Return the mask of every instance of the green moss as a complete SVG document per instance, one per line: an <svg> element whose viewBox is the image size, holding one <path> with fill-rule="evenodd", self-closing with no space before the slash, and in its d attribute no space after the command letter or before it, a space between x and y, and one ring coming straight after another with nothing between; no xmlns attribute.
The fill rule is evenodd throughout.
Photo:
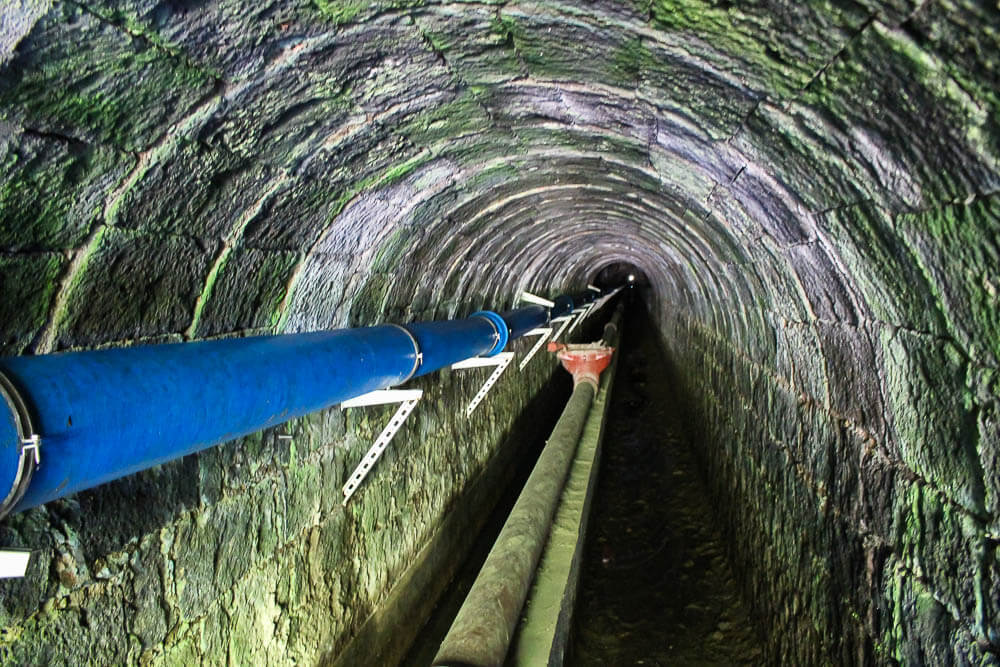
<svg viewBox="0 0 1000 667"><path fill-rule="evenodd" d="M202 290L196 302L191 323L186 335L189 337L193 336L198 329L202 316L205 307L211 298L220 272L224 269L228 262L232 251L232 247L225 247L220 255L215 260L207 276Z"/></svg>
<svg viewBox="0 0 1000 667"><path fill-rule="evenodd" d="M945 321L939 304L916 258L907 248L886 212L869 204L855 207L842 208L822 216L820 223L833 243L855 282L855 286L864 296L876 319L912 329L940 334L945 334Z"/></svg>
<svg viewBox="0 0 1000 667"><path fill-rule="evenodd" d="M498 185L517 181L524 176L524 166L514 161L502 163L477 171L471 175L469 179L463 182L462 187L472 192L478 192L490 189Z"/></svg>
<svg viewBox="0 0 1000 667"><path fill-rule="evenodd" d="M997 123L996 112L998 99L996 90L978 80L970 78L956 66L943 60L924 45L916 42L904 31L890 30L876 22L874 29L878 36L880 47L892 54L893 60L906 66L909 75L935 96L940 107L947 109L953 120L951 127L960 128L971 146L980 154L995 156ZM915 104L914 113L919 116L922 110ZM994 110L992 119L990 112Z"/></svg>
<svg viewBox="0 0 1000 667"><path fill-rule="evenodd" d="M36 123L50 124L80 136L90 136L101 142L133 150L144 149L154 140L159 122L176 112L182 112L214 86L212 78L185 62L180 62L154 47L136 47L116 42L112 44L95 40L51 48L36 62L18 62L16 70L20 76L15 84L0 89L0 108L21 110Z"/></svg>
<svg viewBox="0 0 1000 667"><path fill-rule="evenodd" d="M127 340L183 332L191 320L194 305L210 269L210 260L218 249L218 243L196 241L185 237L143 235L131 231L101 227L78 260L63 312L55 314L59 347L93 346L114 340Z"/></svg>
<svg viewBox="0 0 1000 667"><path fill-rule="evenodd" d="M768 39L774 28L766 17L748 14L703 0L651 0L650 15L653 26L664 31L684 33L684 38L696 41L691 47L701 52L704 44L711 48L701 55L725 69L740 68L740 61L750 68L751 78L764 85L771 95L776 97L796 94L809 80L815 70L809 62L804 62L791 55L782 55L783 46L778 39ZM827 54L816 54L816 64L827 58Z"/></svg>
<svg viewBox="0 0 1000 667"><path fill-rule="evenodd" d="M38 256L24 256L0 257L0 276L3 276L4 297L0 304L0 352L7 354L19 354L29 346L33 338L46 322L59 285L59 278L66 264L65 258L59 254L46 254Z"/></svg>
<svg viewBox="0 0 1000 667"><path fill-rule="evenodd" d="M196 63L188 58L182 48L169 42L138 15L120 7L110 7L92 3L88 5L88 11L92 12L110 24L120 28L130 35L137 37L147 42L163 53L183 62L189 67L197 69L214 78L221 78L221 73L216 70Z"/></svg>
<svg viewBox="0 0 1000 667"><path fill-rule="evenodd" d="M928 480L952 501L979 515L983 514L985 497L984 472L977 453L978 434L975 409L968 403L966 383L968 364L954 345L929 339L900 330L894 335L886 331L881 335L885 362L885 381L902 459L909 468Z"/></svg>
<svg viewBox="0 0 1000 667"><path fill-rule="evenodd" d="M420 166L430 160L430 155L426 153L421 153L409 159L389 167L382 172L372 175L353 184L344 192L337 194L327 220L335 219L353 199L366 190L382 188L397 182L412 172Z"/></svg>
<svg viewBox="0 0 1000 667"><path fill-rule="evenodd" d="M620 72L623 78L635 80L639 78L641 72L652 63L653 56L638 37L628 40L612 54L612 62Z"/></svg>
<svg viewBox="0 0 1000 667"><path fill-rule="evenodd" d="M954 205L926 213L898 216L897 226L926 278L930 291L947 319L948 327L959 340L969 340L972 346L966 352L976 359L989 355L994 360L1000 360L1000 282L992 269L1000 264L1000 201L990 199L967 205Z"/></svg>
<svg viewBox="0 0 1000 667"><path fill-rule="evenodd" d="M188 330L188 335L206 336L238 331L253 330L277 325L280 321L288 283L300 260L299 252L269 251L251 248L238 247L230 251L224 251L210 272L196 310L196 316Z"/></svg>
<svg viewBox="0 0 1000 667"><path fill-rule="evenodd" d="M391 285L391 279L384 274L372 273L367 276L364 284L358 291L351 303L349 321L351 326L362 326L374 324L384 316L386 308L386 301Z"/></svg>
<svg viewBox="0 0 1000 667"><path fill-rule="evenodd" d="M375 181L375 187L380 188L395 183L404 178L411 173L421 165L428 161L429 156L425 154L420 154L411 158L389 168Z"/></svg>
<svg viewBox="0 0 1000 667"><path fill-rule="evenodd" d="M822 71L816 81L802 92L801 101L820 108L845 125L867 126L887 143L897 146L897 153L905 164L907 178L917 185L920 201L908 202L912 207L926 208L929 203L942 204L966 197L982 177L976 174L996 170L996 149L1000 119L996 113L996 91L963 75L960 64L944 61L937 50L916 42L904 31L890 29L875 21L869 29L846 45L843 54ZM885 109L893 109L893 114L880 113Z"/></svg>
<svg viewBox="0 0 1000 667"><path fill-rule="evenodd" d="M480 132L489 126L489 119L482 102L482 90L469 88L462 91L454 100L431 109L409 120L401 129L401 133L418 146L433 147L452 139L456 139L475 132Z"/></svg>
<svg viewBox="0 0 1000 667"><path fill-rule="evenodd" d="M491 31L495 34L502 36L503 38L512 40L517 35L522 34L515 20L509 15L502 14L498 12L493 18L491 22Z"/></svg>
<svg viewBox="0 0 1000 667"><path fill-rule="evenodd" d="M361 0L313 0L320 13L336 25L342 25L350 22L369 5Z"/></svg>
<svg viewBox="0 0 1000 667"><path fill-rule="evenodd" d="M389 272L396 268L408 249L412 238L412 231L405 227L399 227L391 235L382 242L372 264L372 272Z"/></svg>
<svg viewBox="0 0 1000 667"><path fill-rule="evenodd" d="M443 54L448 52L450 46L447 40L443 35L425 30L421 32L424 40L431 48L436 53Z"/></svg>
<svg viewBox="0 0 1000 667"><path fill-rule="evenodd" d="M330 20L336 25L342 25L352 22L365 10L387 11L418 7L425 5L425 0L388 0L384 2L372 3L361 0L312 0L314 5L324 17Z"/></svg>
<svg viewBox="0 0 1000 667"><path fill-rule="evenodd" d="M727 9L714 6L708 2L696 0L652 0L649 4L649 8L653 21L658 27L676 30L687 30L696 32L704 35L731 32L734 27Z"/></svg>
<svg viewBox="0 0 1000 667"><path fill-rule="evenodd" d="M116 157L110 151L89 146L38 141L25 141L0 158L0 243L8 250L63 249L77 246L86 236L94 218L93 211L80 210L80 198L105 177Z"/></svg>

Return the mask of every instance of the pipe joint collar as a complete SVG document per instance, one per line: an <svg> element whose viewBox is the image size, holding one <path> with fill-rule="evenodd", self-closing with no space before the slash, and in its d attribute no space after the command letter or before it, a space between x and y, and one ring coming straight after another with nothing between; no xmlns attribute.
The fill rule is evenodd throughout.
<svg viewBox="0 0 1000 667"><path fill-rule="evenodd" d="M388 325L397 328L404 332L410 340L414 349L414 364L408 375L397 384L402 384L413 378L420 368L423 362L423 355L418 341L414 334L403 325L395 324Z"/></svg>
<svg viewBox="0 0 1000 667"><path fill-rule="evenodd" d="M469 317L480 317L485 319L491 323L495 330L496 334L494 347L488 352L484 356L488 357L496 355L503 351L507 344L509 339L509 328L507 324L500 315L492 311L483 310L474 313Z"/></svg>
<svg viewBox="0 0 1000 667"><path fill-rule="evenodd" d="M18 460L16 466L16 472L9 491L0 503L0 520L8 515L21 500L28 489L34 472L40 463L41 438L35 431L27 405L14 384L7 375L0 371L0 395L10 412L13 419L17 437Z"/></svg>

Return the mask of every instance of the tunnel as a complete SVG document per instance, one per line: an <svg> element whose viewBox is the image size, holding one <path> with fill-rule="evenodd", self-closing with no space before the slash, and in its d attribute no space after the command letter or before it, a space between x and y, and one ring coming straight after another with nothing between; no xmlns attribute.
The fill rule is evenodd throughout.
<svg viewBox="0 0 1000 667"><path fill-rule="evenodd" d="M669 382L741 596L762 640L761 664L990 665L1000 662L1000 55L1000 9L978 0L833 0L822 2L667 0L496 2L313 0L12 0L0 7L0 345L8 358L458 318L516 307L523 291L542 296L626 286L669 366ZM447 370L410 381L425 395L356 496L343 506L339 489L392 413L389 407L325 409L8 517L0 523L0 547L32 550L26 576L0 581L0 662L17 664L391 664L404 654L516 469L568 395L552 355L541 353L522 371L508 370L471 416L464 406L486 378L482 370Z"/></svg>

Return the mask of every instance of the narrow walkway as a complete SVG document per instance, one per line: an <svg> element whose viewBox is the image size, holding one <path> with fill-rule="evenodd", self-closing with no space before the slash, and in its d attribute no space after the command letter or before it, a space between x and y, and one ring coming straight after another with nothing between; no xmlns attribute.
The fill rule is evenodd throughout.
<svg viewBox="0 0 1000 667"><path fill-rule="evenodd" d="M712 522L710 498L706 497L689 444L684 440L667 375L667 369L653 326L641 305L636 303L628 315L606 432L600 478L591 519L575 619L574 640L567 663L571 665L721 665L760 664L762 657L757 637L737 594L731 570L724 556L722 539Z"/></svg>

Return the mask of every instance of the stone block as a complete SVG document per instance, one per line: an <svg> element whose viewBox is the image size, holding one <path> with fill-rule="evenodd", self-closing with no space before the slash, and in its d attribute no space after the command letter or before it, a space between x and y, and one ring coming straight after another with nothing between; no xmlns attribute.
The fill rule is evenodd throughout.
<svg viewBox="0 0 1000 667"><path fill-rule="evenodd" d="M945 320L918 259L907 247L887 212L869 204L831 210L816 218L819 227L830 241L849 275L851 285L876 320L905 328L938 334L945 332Z"/></svg>
<svg viewBox="0 0 1000 667"><path fill-rule="evenodd" d="M205 303L203 304L195 335L199 337L211 337L219 334L247 331L273 330L278 321L291 277L301 261L300 254L293 252L269 252L248 248L239 247L232 250L216 273Z"/></svg>
<svg viewBox="0 0 1000 667"><path fill-rule="evenodd" d="M922 579L923 585L957 618L974 619L985 590L979 589L989 582L982 580L980 571L984 563L984 525L980 520L972 516L929 487L918 484L909 484L897 496L893 510L896 552L906 568Z"/></svg>
<svg viewBox="0 0 1000 667"><path fill-rule="evenodd" d="M975 202L969 205L958 204L924 213L900 216L896 220L900 235L918 262L926 278L930 292L946 320L948 333L972 360L996 366L1000 361L1000 279L989 267L1000 266L1000 201L988 199Z"/></svg>
<svg viewBox="0 0 1000 667"><path fill-rule="evenodd" d="M432 47L472 85L496 84L526 70L516 50L513 26L493 7L486 5L430 5L422 8L416 15L416 22Z"/></svg>
<svg viewBox="0 0 1000 667"><path fill-rule="evenodd" d="M991 522L993 532L1000 536L1000 404L996 401L988 401L979 410L977 421L979 458L984 472L985 492L986 498L985 503L988 517Z"/></svg>
<svg viewBox="0 0 1000 667"><path fill-rule="evenodd" d="M128 605L135 611L130 615L128 626L141 643L142 650L148 650L161 644L166 639L169 619L166 614L164 601L165 593L163 581L165 570L162 552L144 543L143 549L135 552L130 560L131 586L128 597Z"/></svg>
<svg viewBox="0 0 1000 667"><path fill-rule="evenodd" d="M886 562L887 573L883 595L891 601L891 616L875 649L875 653L878 659L910 664L972 664L989 662L967 629L961 626L915 575L896 567L898 561L891 559Z"/></svg>
<svg viewBox="0 0 1000 667"><path fill-rule="evenodd" d="M107 147L64 136L44 133L36 129L28 130L12 123L0 122L0 218L0 244L9 252L30 252L71 249L82 243L103 214L104 201L119 180L135 163L134 157Z"/></svg>
<svg viewBox="0 0 1000 667"><path fill-rule="evenodd" d="M826 405L831 391L829 362L823 357L823 333L820 325L788 322L774 324L773 338L777 350L773 362L775 371L788 385L790 389L811 400ZM770 360L762 359L765 363Z"/></svg>
<svg viewBox="0 0 1000 667"><path fill-rule="evenodd" d="M735 138L734 144L742 156L759 171L765 164L778 166L767 174L778 186L793 192L803 208L815 213L876 196L882 199L886 196L869 182L864 166L856 163L851 151L842 150L850 141L833 114L796 104L786 108L763 101L747 119L746 129ZM807 240L812 236L808 230L793 233L789 230L775 237L785 243ZM790 221L771 224L794 224ZM753 189L744 194L754 195Z"/></svg>
<svg viewBox="0 0 1000 667"><path fill-rule="evenodd" d="M57 340L59 347L94 346L102 343L139 339L184 331L190 322L217 244L206 244L187 237L145 235L123 230L108 228L101 233L72 280L66 312L60 322Z"/></svg>
<svg viewBox="0 0 1000 667"><path fill-rule="evenodd" d="M891 427L899 444L900 456L905 465L946 497L972 513L981 516L985 510L984 472L977 453L978 434L975 410L966 387L967 363L955 347L946 341L919 336L900 330L894 334L883 332L881 338L885 367L885 382L892 423Z"/></svg>
<svg viewBox="0 0 1000 667"><path fill-rule="evenodd" d="M131 188L124 192L118 206L112 213L112 221L116 226L146 233L191 236L208 240L238 237L245 222L267 190L267 185L276 174L268 165L254 164L249 158L237 156L223 146L210 146L204 141L183 143L167 157L154 163Z"/></svg>
<svg viewBox="0 0 1000 667"><path fill-rule="evenodd" d="M879 330L863 326L853 327L848 325L819 323L816 328L826 372L826 382L829 393L830 408L838 417L849 420L867 431L881 443L886 437L885 410L882 394L882 380L871 371L881 366L881 361L877 355L881 348L879 344Z"/></svg>
<svg viewBox="0 0 1000 667"><path fill-rule="evenodd" d="M861 161L887 194L894 193L898 200L898 210L929 207L967 198L970 193L996 189L998 177L994 167L995 150L982 145L982 115L969 110L967 93L955 88L939 58L918 46L903 30L887 27L877 21L845 46L844 54L821 72L802 97L804 104L823 109L843 127L848 128Z"/></svg>
<svg viewBox="0 0 1000 667"><path fill-rule="evenodd" d="M215 86L215 80L203 71L150 41L130 34L124 21L101 17L79 5L56 4L21 42L8 65L9 74L0 88L0 105L18 109L21 122L40 132L67 136L82 142L104 144L135 152L149 149L168 127L190 113Z"/></svg>
<svg viewBox="0 0 1000 667"><path fill-rule="evenodd" d="M0 282L4 296L0 304L0 354L20 354L31 347L35 338L48 321L59 286L59 279L67 264L65 257L55 253L36 254L0 257Z"/></svg>
<svg viewBox="0 0 1000 667"><path fill-rule="evenodd" d="M172 562L172 587L180 619L189 621L203 615L215 601L220 593L215 584L215 562L222 545L219 539L224 521L213 508L194 515L187 515L175 524L173 541L169 558Z"/></svg>

